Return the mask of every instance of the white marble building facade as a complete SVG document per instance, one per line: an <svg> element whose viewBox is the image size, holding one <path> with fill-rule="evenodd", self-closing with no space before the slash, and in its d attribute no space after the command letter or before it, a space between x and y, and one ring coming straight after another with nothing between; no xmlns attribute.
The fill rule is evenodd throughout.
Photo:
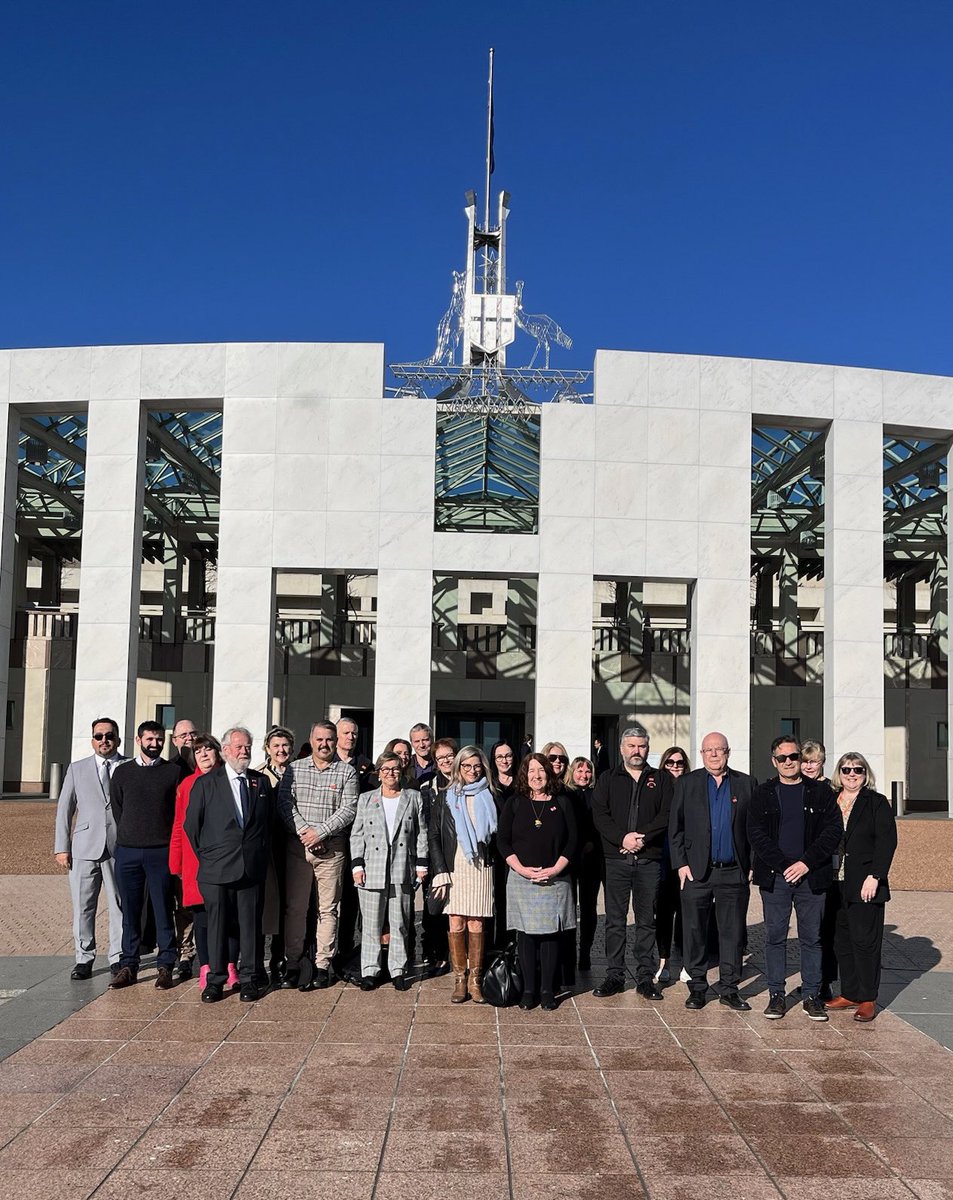
<svg viewBox="0 0 953 1200"><path fill-rule="evenodd" d="M596 356L593 405L547 405L542 412L540 517L538 535L434 533L434 403L383 396L384 347L370 344L270 343L13 350L0 352L0 427L4 432L0 637L5 648L10 637L19 413L86 410L89 414L75 682L74 750L88 753L88 721L102 711L133 721L142 524L142 474L146 407L223 409L223 439L212 726L239 722L259 731L272 720L275 572L292 569L378 573L376 672L374 686L375 748L422 713L431 713L431 622L434 573L534 576L538 582L535 730L538 742L559 736L573 753L589 752L592 693L592 578L630 577L695 581L691 628L692 754L705 731L717 727L729 736L736 766L747 765L750 698L751 427L753 418L783 425L826 424L824 739L831 753L860 748L884 778L883 554L883 428L947 437L953 435L953 379L819 365L601 350ZM3 650L0 690L5 692L7 666Z"/></svg>

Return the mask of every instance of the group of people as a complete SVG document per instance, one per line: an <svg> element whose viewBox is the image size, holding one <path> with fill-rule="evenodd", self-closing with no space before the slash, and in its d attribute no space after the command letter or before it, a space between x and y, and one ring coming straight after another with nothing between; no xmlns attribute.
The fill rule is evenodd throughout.
<svg viewBox="0 0 953 1200"><path fill-rule="evenodd" d="M484 960L516 934L523 984L521 1008L555 1009L561 986L590 970L599 893L604 888L606 973L593 995L604 998L623 991L629 910L633 908L636 988L648 1000L662 1000L672 950L681 954L688 1009L705 1007L711 959L718 962L717 998L733 1010L751 1009L740 993L750 882L760 888L765 921L768 1019L786 1013L786 942L792 907L797 918L803 1011L813 1020L827 1020L827 1008L854 1008L861 1022L875 1016L888 874L896 843L895 818L861 753L842 754L831 781L824 778L824 747L781 736L771 746L776 775L762 785L730 767L728 739L715 731L704 736L698 771L678 745L665 750L657 769L648 765L649 733L638 723L621 733L618 764L597 774L593 762L552 741L537 752L499 742L489 751L434 736L424 722L388 744L375 763L357 752L358 726L350 719L316 722L297 758L292 731L276 726L264 737L264 760L252 770L252 735L238 726L217 739L183 720L172 731L174 755L163 760L165 729L150 720L137 727L135 757L123 759L117 722L101 717L92 724L92 755L70 765L59 799L54 853L71 878L76 956L72 979L89 979L96 953L95 918L101 889L108 895L111 988L133 986L145 948L157 947L155 987L166 989L190 977L197 957L202 1001L213 1003L235 988L243 1001L255 1001L268 986L312 990L346 977L368 992L388 979L398 991L408 989L417 946L415 895L423 888L419 959L430 973L453 973L452 1003L482 1002ZM838 975L842 994L827 1000Z"/></svg>

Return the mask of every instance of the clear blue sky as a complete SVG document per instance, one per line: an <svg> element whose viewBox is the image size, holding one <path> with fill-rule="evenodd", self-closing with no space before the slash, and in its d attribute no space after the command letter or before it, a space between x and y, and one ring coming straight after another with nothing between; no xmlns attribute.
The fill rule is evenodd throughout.
<svg viewBox="0 0 953 1200"><path fill-rule="evenodd" d="M496 188L510 190L509 279L523 278L527 309L552 314L577 342L552 365L590 366L596 347L802 359L953 374L953 4L948 0L798 0L627 0L588 4L541 0L482 3L170 2L5 3L0 35L0 346L223 340L383 340L389 362L426 356L464 253L463 192L481 188L487 47L496 46Z"/></svg>

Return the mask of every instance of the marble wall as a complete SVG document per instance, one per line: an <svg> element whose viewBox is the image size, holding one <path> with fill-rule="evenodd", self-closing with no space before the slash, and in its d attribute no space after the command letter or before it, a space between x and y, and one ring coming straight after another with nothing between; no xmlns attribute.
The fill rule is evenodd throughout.
<svg viewBox="0 0 953 1200"><path fill-rule="evenodd" d="M590 747L592 577L692 580L692 751L710 728L726 732L738 767L748 763L749 705L750 434L752 419L828 423L825 738L834 751L850 742L883 766L884 742L882 631L882 431L884 424L948 436L953 427L953 380L820 365L600 350L595 361L593 406L551 405L542 414L541 509L538 536L434 533L433 529L435 407L427 401L383 397L384 351L380 344L246 344L76 348L0 352L0 426L8 446L2 483L0 617L4 661L9 630L17 411L89 408L90 430L75 703L76 753L86 751L90 716L111 708L129 719L138 579L143 403L224 409L222 492L213 721L216 728L238 721L260 732L270 719L276 570L377 571L379 580L375 745L431 710L431 600L433 573L539 577L535 731L538 741L558 735L574 754Z"/></svg>

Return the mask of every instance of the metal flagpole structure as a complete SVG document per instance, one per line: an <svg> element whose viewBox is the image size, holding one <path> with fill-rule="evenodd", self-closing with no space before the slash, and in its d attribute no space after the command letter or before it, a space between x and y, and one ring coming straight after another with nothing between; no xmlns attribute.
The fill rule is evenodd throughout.
<svg viewBox="0 0 953 1200"><path fill-rule="evenodd" d="M494 50L491 46L489 53L488 99L487 116L487 141L486 154L484 230L489 230L491 177L493 170L493 156L494 121L493 100L494 64Z"/></svg>

